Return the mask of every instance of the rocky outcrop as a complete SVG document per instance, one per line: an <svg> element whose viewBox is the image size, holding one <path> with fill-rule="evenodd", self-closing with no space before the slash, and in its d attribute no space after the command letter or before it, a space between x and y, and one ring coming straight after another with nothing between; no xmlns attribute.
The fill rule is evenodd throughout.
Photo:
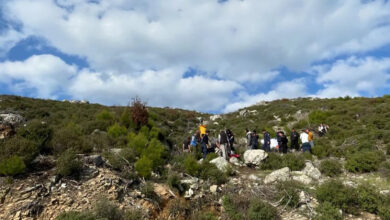
<svg viewBox="0 0 390 220"><path fill-rule="evenodd" d="M259 166L263 160L267 158L268 156L268 154L263 150L246 150L244 154L244 160L245 164L249 165L250 166Z"/></svg>
<svg viewBox="0 0 390 220"><path fill-rule="evenodd" d="M210 163L215 164L218 169L224 172L227 170L230 165L229 164L223 157L218 157L210 161Z"/></svg>
<svg viewBox="0 0 390 220"><path fill-rule="evenodd" d="M11 113L6 113L4 114L0 114L0 124L10 124L14 126L18 125L24 122L25 120L22 116L17 114Z"/></svg>
<svg viewBox="0 0 390 220"><path fill-rule="evenodd" d="M281 182L285 181L290 180L290 169L287 167L274 171L265 177L264 182L264 184L268 184L276 182Z"/></svg>
<svg viewBox="0 0 390 220"><path fill-rule="evenodd" d="M313 165L310 161L307 161L305 165L305 167L302 171L305 175L313 179L318 181L321 177L321 172L315 167Z"/></svg>

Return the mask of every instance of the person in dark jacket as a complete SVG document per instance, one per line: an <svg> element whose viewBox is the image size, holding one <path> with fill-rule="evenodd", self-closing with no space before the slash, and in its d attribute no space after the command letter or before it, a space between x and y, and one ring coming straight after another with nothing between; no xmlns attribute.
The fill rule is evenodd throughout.
<svg viewBox="0 0 390 220"><path fill-rule="evenodd" d="M299 138L300 136L298 132L293 128L291 134L291 139L290 137L291 143L291 149L296 149L294 150L299 151L299 147L300 148L298 141L299 143Z"/></svg>
<svg viewBox="0 0 390 220"><path fill-rule="evenodd" d="M203 159L205 159L208 153L208 149L210 148L208 135L209 133L207 130L205 134L202 134L201 146L202 148L203 155Z"/></svg>
<svg viewBox="0 0 390 220"><path fill-rule="evenodd" d="M282 138L281 134L282 132L281 131L277 131L276 136L277 141L279 149L279 152L282 152L280 151L282 143L281 138Z"/></svg>
<svg viewBox="0 0 390 220"><path fill-rule="evenodd" d="M285 134L283 133L285 132L280 132L280 135L281 143L279 147L279 152L282 153L286 154L287 152L288 139L287 138Z"/></svg>
<svg viewBox="0 0 390 220"><path fill-rule="evenodd" d="M252 132L251 145L251 149L254 150L252 149L257 149L258 147L258 142L259 136L256 131L257 130L253 130Z"/></svg>
<svg viewBox="0 0 390 220"><path fill-rule="evenodd" d="M233 147L234 143L234 136L233 132L229 129L227 129L226 132L227 136L228 136L230 151L234 151L235 153L234 145Z"/></svg>
<svg viewBox="0 0 390 220"><path fill-rule="evenodd" d="M263 132L264 137L264 141L263 150L267 152L270 152L270 148L271 140L270 135L265 129Z"/></svg>

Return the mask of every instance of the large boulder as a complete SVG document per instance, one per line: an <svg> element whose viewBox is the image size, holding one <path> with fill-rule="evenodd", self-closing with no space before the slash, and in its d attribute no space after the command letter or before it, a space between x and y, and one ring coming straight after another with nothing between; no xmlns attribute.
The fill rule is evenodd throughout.
<svg viewBox="0 0 390 220"><path fill-rule="evenodd" d="M236 166L240 166L240 167L245 165L239 160L239 159L235 157L231 157L229 160L229 162L235 165Z"/></svg>
<svg viewBox="0 0 390 220"><path fill-rule="evenodd" d="M17 125L20 124L26 120L20 115L11 113L6 113L8 114L0 114L0 123L5 124Z"/></svg>
<svg viewBox="0 0 390 220"><path fill-rule="evenodd" d="M267 158L268 156L268 154L263 150L246 150L244 154L244 158L245 164L250 165L259 166L263 160Z"/></svg>
<svg viewBox="0 0 390 220"><path fill-rule="evenodd" d="M318 169L314 167L312 163L309 160L307 163L306 161L305 167L302 171L303 173L309 177L311 177L313 179L318 181L321 177L321 173Z"/></svg>
<svg viewBox="0 0 390 220"><path fill-rule="evenodd" d="M223 157L218 157L210 161L210 163L215 164L218 169L224 172L225 172L230 165L229 164Z"/></svg>
<svg viewBox="0 0 390 220"><path fill-rule="evenodd" d="M287 167L274 171L265 177L264 182L266 184L268 184L276 182L283 182L289 180L290 180L290 169Z"/></svg>

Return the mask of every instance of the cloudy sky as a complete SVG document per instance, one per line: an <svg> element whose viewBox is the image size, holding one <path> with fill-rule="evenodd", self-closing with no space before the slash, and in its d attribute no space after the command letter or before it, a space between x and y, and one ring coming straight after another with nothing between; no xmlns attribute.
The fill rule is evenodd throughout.
<svg viewBox="0 0 390 220"><path fill-rule="evenodd" d="M0 94L13 94L34 97L56 99L86 99L90 101L110 105L126 105L132 97L138 96L153 106L169 106L208 112L228 112L266 100L309 96L322 97L359 96L381 96L390 92L390 0L336 0L328 1L306 0L138 0L0 0Z"/></svg>

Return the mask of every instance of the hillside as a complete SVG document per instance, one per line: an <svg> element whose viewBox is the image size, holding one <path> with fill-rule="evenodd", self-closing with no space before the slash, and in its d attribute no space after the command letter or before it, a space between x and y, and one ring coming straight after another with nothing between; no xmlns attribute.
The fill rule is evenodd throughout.
<svg viewBox="0 0 390 220"><path fill-rule="evenodd" d="M147 107L148 119L145 123L134 122L134 112L132 107L113 106L34 99L12 96L0 96L0 219L205 219L390 219L390 164L389 160L390 146L390 97L370 98L311 99L305 98L264 102L229 114L213 115L177 109ZM291 129L311 128L314 132L314 141L313 155L294 152L283 155L276 153L259 153L259 158L249 162L243 156L246 152L244 128L256 129L262 138L261 130L268 130L274 138L276 130L283 130L289 136ZM236 136L236 152L241 155L240 160L231 160L229 164L219 160L215 154L209 154L204 162L199 162L201 155L199 150L190 154L182 153L181 147L184 140L196 131L201 122L208 127L213 142L221 129L230 128ZM320 138L316 129L322 122L330 126L329 132Z"/></svg>

